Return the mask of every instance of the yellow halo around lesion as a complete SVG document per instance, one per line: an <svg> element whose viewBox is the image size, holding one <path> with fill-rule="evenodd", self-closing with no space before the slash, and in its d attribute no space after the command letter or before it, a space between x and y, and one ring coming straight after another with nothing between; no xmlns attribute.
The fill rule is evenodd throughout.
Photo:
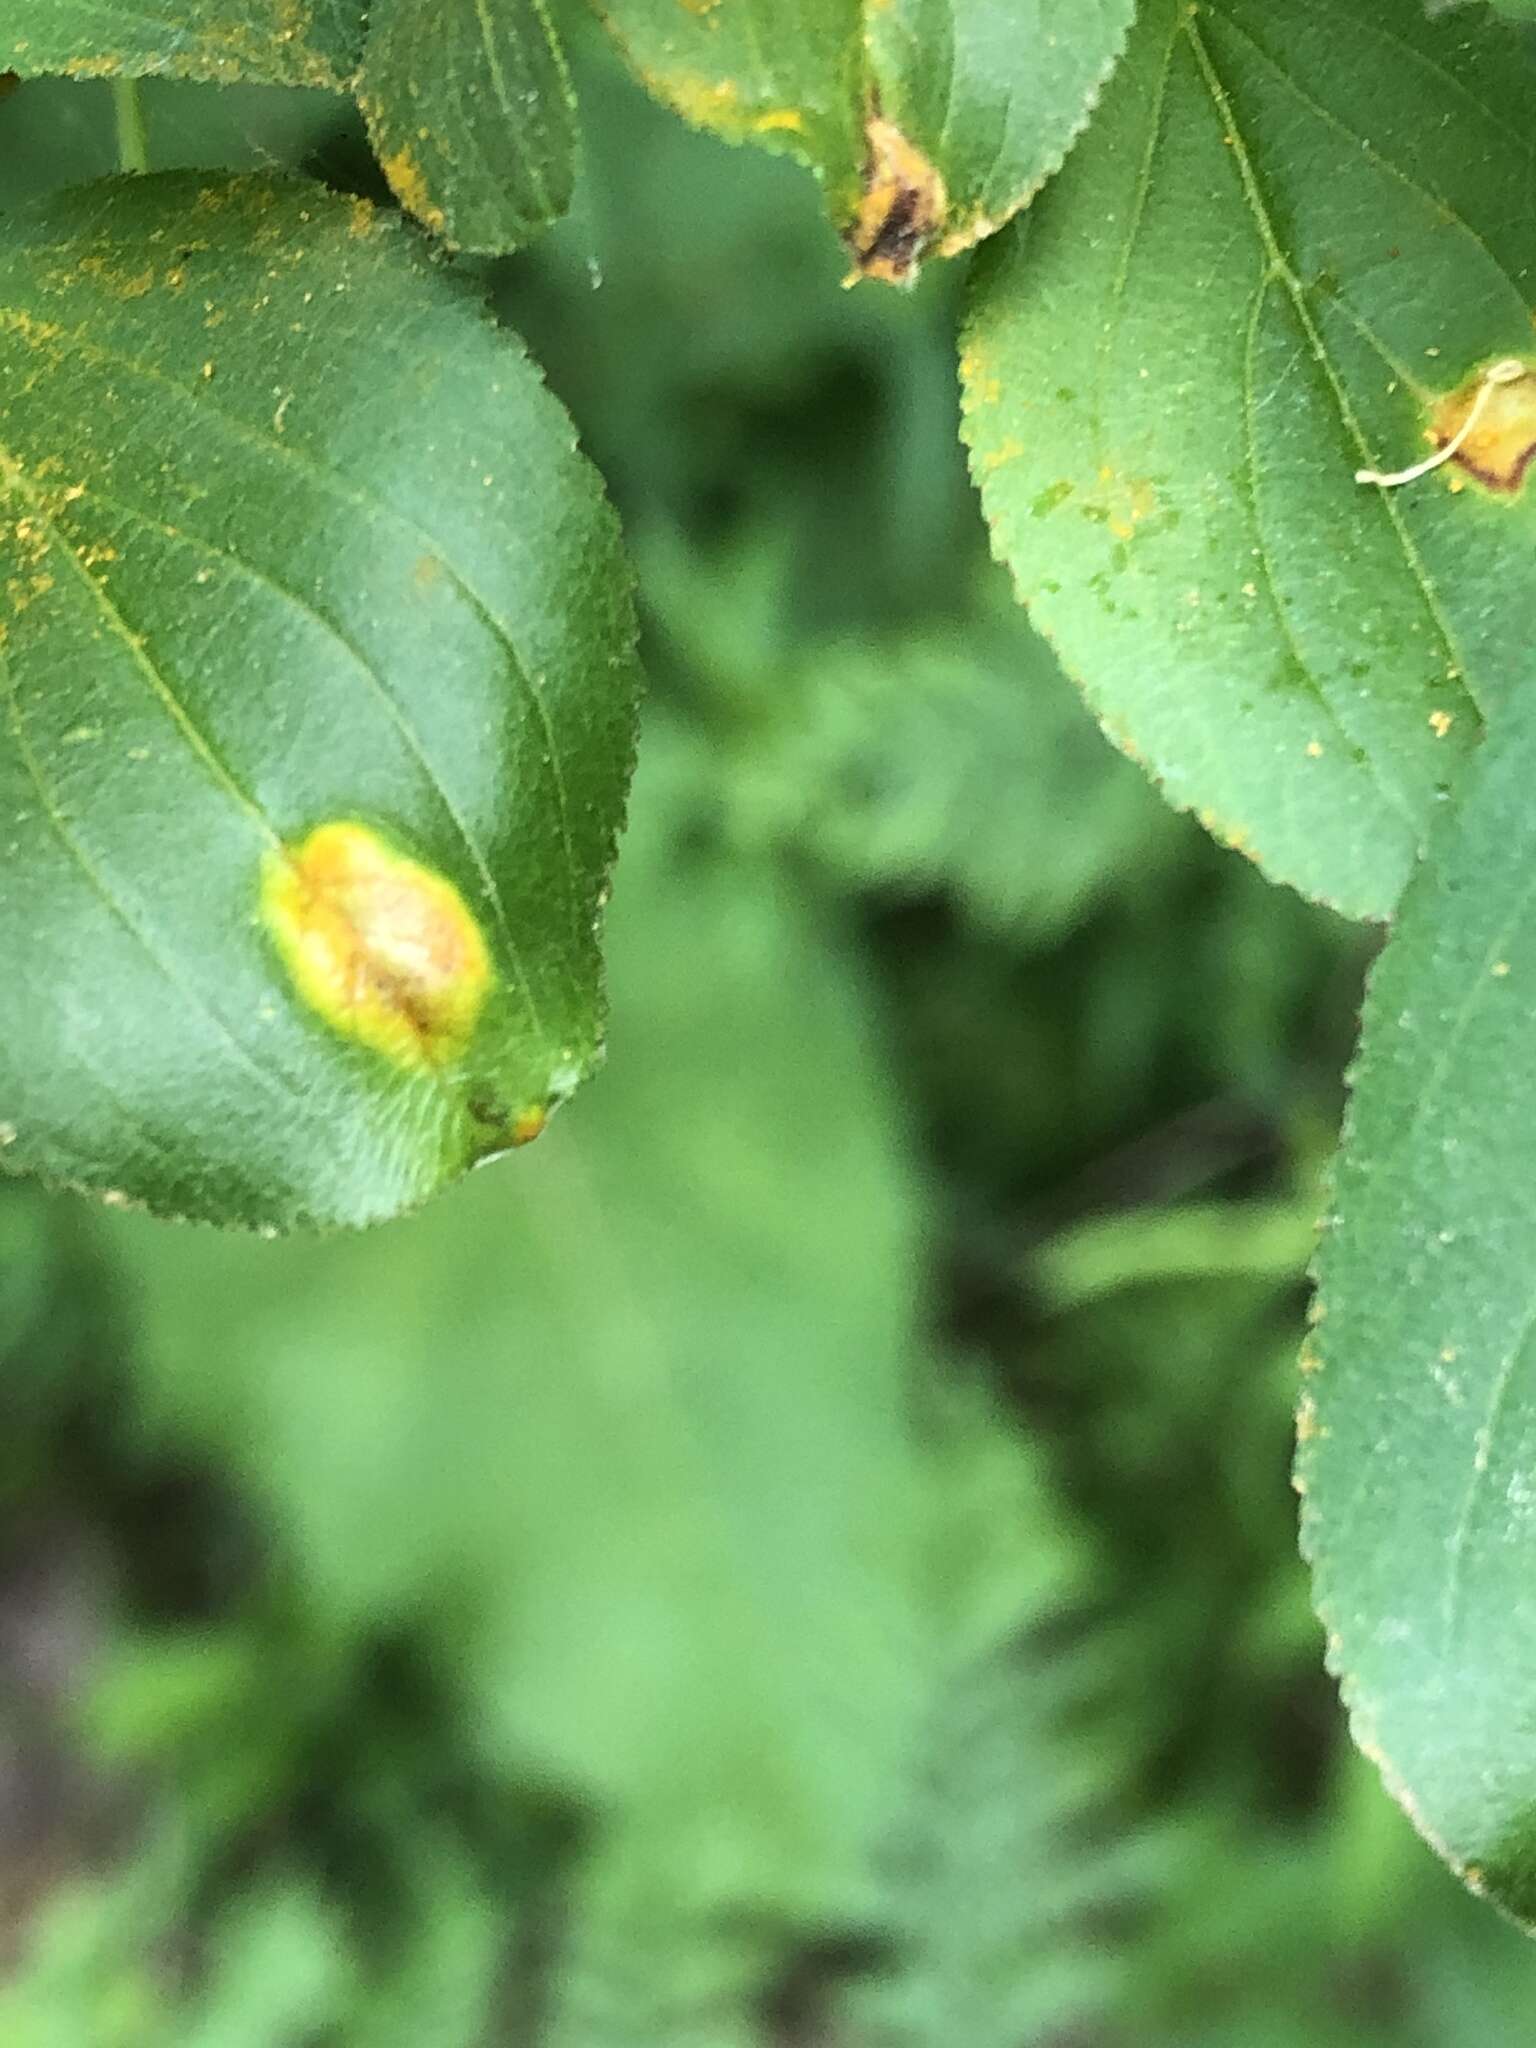
<svg viewBox="0 0 1536 2048"><path fill-rule="evenodd" d="M446 878L395 850L372 828L351 820L320 824L299 843L275 848L263 863L261 912L300 998L339 1034L355 1040L403 1069L441 1068L461 1056L474 1034L492 984L492 965L481 929L459 892Z"/></svg>

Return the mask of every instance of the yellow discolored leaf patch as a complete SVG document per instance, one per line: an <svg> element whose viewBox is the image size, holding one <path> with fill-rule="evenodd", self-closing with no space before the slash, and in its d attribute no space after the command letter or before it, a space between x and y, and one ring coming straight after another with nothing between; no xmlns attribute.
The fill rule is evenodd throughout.
<svg viewBox="0 0 1536 2048"><path fill-rule="evenodd" d="M405 210L434 233L442 233L446 227L446 217L442 208L434 202L424 169L408 146L381 156L380 166L391 189ZM365 111L371 120L378 120L378 110L365 103Z"/></svg>
<svg viewBox="0 0 1536 2048"><path fill-rule="evenodd" d="M1509 358L1489 371L1482 371L1439 402L1433 414L1431 438L1439 449L1455 451L1447 458L1489 489L1506 495L1520 492L1536 452L1536 369Z"/></svg>
<svg viewBox="0 0 1536 2048"><path fill-rule="evenodd" d="M333 1028L404 1068L442 1067L462 1053L474 1032L492 981L491 963L480 928L456 889L444 877L394 851L371 829L353 821L318 826L300 845L277 850L266 860L262 885L262 912L301 998Z"/></svg>
<svg viewBox="0 0 1536 2048"><path fill-rule="evenodd" d="M945 181L935 165L894 124L873 111L866 125L867 145L863 194L856 217L845 236L856 260L853 278L870 277L900 285L912 281L920 260L944 226L950 208Z"/></svg>

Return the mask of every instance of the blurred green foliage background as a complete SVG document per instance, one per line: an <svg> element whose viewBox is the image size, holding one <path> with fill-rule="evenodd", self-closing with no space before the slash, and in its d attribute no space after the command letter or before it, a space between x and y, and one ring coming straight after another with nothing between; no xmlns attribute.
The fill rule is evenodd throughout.
<svg viewBox="0 0 1536 2048"><path fill-rule="evenodd" d="M176 1230L10 1185L0 1190L0 2043L15 2048L1186 2048L1503 2048L1536 2035L1536 1954L1443 1874L1348 1747L1295 1552L1289 1417L1308 1254L1370 942L1219 853L1103 741L992 569L956 439L954 269L911 294L847 292L811 186L793 167L693 136L588 53L581 70L589 159L573 219L488 283L570 406L621 507L640 571L654 697L612 916L610 1066L536 1147L412 1220L366 1238L274 1245ZM148 87L156 162L293 162L367 190L363 146L322 98ZM0 106L0 202L112 166L104 86L29 84Z"/></svg>

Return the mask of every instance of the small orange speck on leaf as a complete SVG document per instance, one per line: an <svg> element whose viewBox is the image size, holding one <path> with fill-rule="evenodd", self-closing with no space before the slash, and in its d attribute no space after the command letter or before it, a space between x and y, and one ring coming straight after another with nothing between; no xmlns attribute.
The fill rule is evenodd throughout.
<svg viewBox="0 0 1536 2048"><path fill-rule="evenodd" d="M524 1110L514 1121L511 1131L511 1142L514 1147L522 1147L535 1141L547 1127L549 1113L541 1105Z"/></svg>

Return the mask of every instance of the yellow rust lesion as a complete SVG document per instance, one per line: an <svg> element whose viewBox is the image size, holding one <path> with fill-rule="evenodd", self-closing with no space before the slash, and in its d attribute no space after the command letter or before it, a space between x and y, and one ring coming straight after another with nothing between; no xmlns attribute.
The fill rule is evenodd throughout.
<svg viewBox="0 0 1536 2048"><path fill-rule="evenodd" d="M734 80L727 76L712 77L686 69L643 72L643 81L655 97L673 106L683 119L696 126L733 136L744 133L750 125L750 116L742 110L740 92Z"/></svg>
<svg viewBox="0 0 1536 2048"><path fill-rule="evenodd" d="M924 256L942 233L950 210L945 180L930 159L875 107L867 119L863 190L856 215L845 235L856 265L849 282L868 276L899 285L913 281Z"/></svg>
<svg viewBox="0 0 1536 2048"><path fill-rule="evenodd" d="M1520 358L1506 358L1479 371L1435 406L1428 436L1437 450L1447 453L1447 460L1491 491L1505 495L1519 494L1536 453L1536 367Z"/></svg>
<svg viewBox="0 0 1536 2048"><path fill-rule="evenodd" d="M349 83L335 61L313 42L315 23L309 0L274 0L265 11L269 18L192 27L177 38L175 47L166 46L158 36L133 36L112 50L77 55L60 67L64 76L79 80L149 77L224 85L254 81L342 92ZM26 43L14 44L17 59L25 58Z"/></svg>
<svg viewBox="0 0 1536 2048"><path fill-rule="evenodd" d="M275 848L263 865L261 912L300 996L330 1027L405 1069L441 1069L461 1056L473 1036L492 985L492 966L481 928L448 879L391 848L373 829L351 820L321 824L298 844Z"/></svg>
<svg viewBox="0 0 1536 2048"><path fill-rule="evenodd" d="M964 401L968 409L978 406L991 406L1001 402L1002 386L991 350L973 338L962 349L959 362Z"/></svg>

